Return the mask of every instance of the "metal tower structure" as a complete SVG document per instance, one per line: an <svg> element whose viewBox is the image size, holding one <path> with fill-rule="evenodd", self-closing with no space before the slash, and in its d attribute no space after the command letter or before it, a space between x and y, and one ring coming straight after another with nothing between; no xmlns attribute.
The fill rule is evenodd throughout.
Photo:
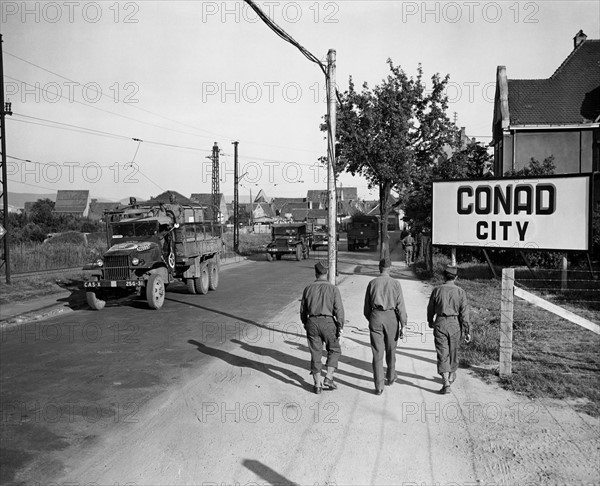
<svg viewBox="0 0 600 486"><path fill-rule="evenodd" d="M212 159L212 205L213 221L217 224L221 222L220 205L220 188L219 165L219 149L216 141L213 146Z"/></svg>

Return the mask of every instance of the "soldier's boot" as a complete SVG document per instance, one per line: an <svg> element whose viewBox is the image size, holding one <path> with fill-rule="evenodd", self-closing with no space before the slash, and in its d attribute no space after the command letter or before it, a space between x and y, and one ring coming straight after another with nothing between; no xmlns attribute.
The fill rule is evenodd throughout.
<svg viewBox="0 0 600 486"><path fill-rule="evenodd" d="M337 389L337 385L335 384L333 380L333 376L335 369L334 367L327 366L327 374L323 384L331 390L333 390Z"/></svg>
<svg viewBox="0 0 600 486"><path fill-rule="evenodd" d="M449 377L449 382L450 384L454 383L454 382L456 378L456 372L452 371L454 372L450 372Z"/></svg>
<svg viewBox="0 0 600 486"><path fill-rule="evenodd" d="M321 373L319 372L313 374L314 383L313 390L314 393L319 394L322 392L322 382Z"/></svg>
<svg viewBox="0 0 600 486"><path fill-rule="evenodd" d="M444 372L443 374L442 372L443 385L440 391L441 394L446 394L450 393L450 384L449 377L450 373L448 372Z"/></svg>

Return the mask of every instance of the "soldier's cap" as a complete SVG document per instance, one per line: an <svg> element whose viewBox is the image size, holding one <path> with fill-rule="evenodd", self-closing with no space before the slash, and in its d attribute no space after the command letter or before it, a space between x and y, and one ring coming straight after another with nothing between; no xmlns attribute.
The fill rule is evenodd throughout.
<svg viewBox="0 0 600 486"><path fill-rule="evenodd" d="M328 272L328 268L320 261L316 263L314 267L317 274L318 273L319 275L323 275L327 273Z"/></svg>
<svg viewBox="0 0 600 486"><path fill-rule="evenodd" d="M389 268L391 267L391 260L388 258L383 258L385 259L381 259L379 263L379 267L380 269Z"/></svg>
<svg viewBox="0 0 600 486"><path fill-rule="evenodd" d="M455 266L447 266L444 271L445 275L456 277L458 273L458 268Z"/></svg>

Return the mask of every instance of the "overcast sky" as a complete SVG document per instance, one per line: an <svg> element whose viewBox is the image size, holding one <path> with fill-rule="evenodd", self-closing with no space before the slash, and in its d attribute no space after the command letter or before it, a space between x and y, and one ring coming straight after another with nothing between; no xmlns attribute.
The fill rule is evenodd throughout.
<svg viewBox="0 0 600 486"><path fill-rule="evenodd" d="M326 188L326 171L317 164L318 157L326 154L326 143L318 127L326 110L323 71L269 29L243 2L199 1L84 2L78 1L37 2L3 1L1 30L3 38L5 97L12 102L13 117L6 117L9 191L44 193L61 189L89 189L92 196L114 201L132 195L142 198L172 189L186 195L211 191L210 155L214 141L221 149L221 192L233 195L233 140L238 140L242 196L263 189L269 197L302 197L308 189ZM481 141L490 142L496 67L505 64L509 79L548 78L573 49L573 37L581 28L591 40L600 38L600 1L489 2L483 1L445 2L355 1L256 2L274 21L324 63L329 49L337 50L337 85L344 92L350 75L357 84L377 85L388 73L387 58L414 76L420 62L428 79L433 73L449 74L450 117ZM341 185L358 187L361 198L377 199L377 191L370 192L364 180L342 174Z"/></svg>

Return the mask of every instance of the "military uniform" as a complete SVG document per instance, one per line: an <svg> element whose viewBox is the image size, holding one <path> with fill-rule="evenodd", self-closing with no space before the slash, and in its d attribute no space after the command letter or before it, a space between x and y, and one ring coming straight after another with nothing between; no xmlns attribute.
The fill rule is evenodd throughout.
<svg viewBox="0 0 600 486"><path fill-rule="evenodd" d="M434 329L434 338L437 356L437 371L444 379L444 384L443 393L447 392L444 388L449 388L450 384L454 381L455 373L458 367L458 349L462 334L466 335L470 334L469 316L466 292L455 284L454 280L450 280L434 289L430 297L427 309L427 318L429 327ZM457 274L452 270L454 276ZM447 269L447 273L452 274Z"/></svg>
<svg viewBox="0 0 600 486"><path fill-rule="evenodd" d="M364 315L369 321L370 338L373 357L372 364L373 368L375 389L378 394L382 392L384 385L383 359L385 354L387 369L385 378L390 386L396 379L395 363L397 342L402 329L407 325L407 315L401 285L399 281L382 272L380 276L370 281L366 290L364 304ZM380 263L380 268L389 268L389 263Z"/></svg>
<svg viewBox="0 0 600 486"><path fill-rule="evenodd" d="M414 239L411 234L408 234L402 241L403 248L405 252L405 260L407 265L408 265L413 262L414 247L415 243Z"/></svg>
<svg viewBox="0 0 600 486"><path fill-rule="evenodd" d="M311 373L315 375L320 374L322 367L321 359L323 344L325 344L328 355L326 366L336 368L341 354L341 347L339 341L339 335L344 323L344 311L340 293L338 288L326 280L317 280L305 288L302 296L300 312L302 322L306 330L311 358Z"/></svg>

